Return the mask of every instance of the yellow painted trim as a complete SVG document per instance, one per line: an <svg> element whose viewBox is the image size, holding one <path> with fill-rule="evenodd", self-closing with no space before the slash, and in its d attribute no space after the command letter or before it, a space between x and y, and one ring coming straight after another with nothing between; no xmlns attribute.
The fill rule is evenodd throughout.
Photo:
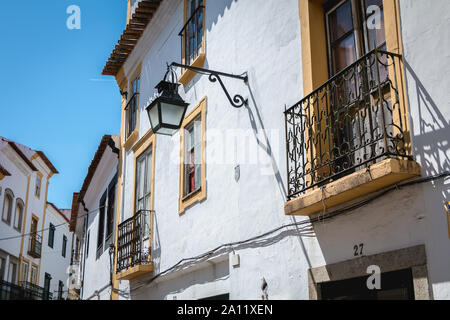
<svg viewBox="0 0 450 320"><path fill-rule="evenodd" d="M154 195L155 189L154 191L155 168L156 136L150 129L136 144L133 148L134 155L133 187L132 200L133 198L132 209L132 214L134 217L136 205L136 182L137 160L139 157L151 147L152 149L152 169L151 191L150 210L152 210L150 217L151 225L149 239L149 248L148 265L140 265L130 268L115 275L115 280L127 280L136 278L142 275L153 271L152 256L151 257L152 247L152 243L154 231ZM117 249L117 236L116 238L116 251ZM117 264L117 259L115 263L115 269ZM112 300L113 296L111 296Z"/></svg>
<svg viewBox="0 0 450 320"><path fill-rule="evenodd" d="M23 256L23 248L25 236L26 224L27 212L29 200L29 195L30 181L31 177L29 176L28 176L27 187L26 196L24 213L22 229L21 245L20 250L20 257Z"/></svg>
<svg viewBox="0 0 450 320"><path fill-rule="evenodd" d="M120 280L130 280L135 279L143 275L150 273L154 271L154 267L152 263L145 265L138 265L121 272L117 275L117 279Z"/></svg>
<svg viewBox="0 0 450 320"><path fill-rule="evenodd" d="M448 225L448 229L449 239L450 237L450 202L449 200L446 204L447 221Z"/></svg>
<svg viewBox="0 0 450 320"><path fill-rule="evenodd" d="M47 200L48 192L49 180L47 180L46 186L45 199L43 217L42 221L41 234L41 238L42 242L41 247L41 256L39 259L39 270L41 266L42 256L42 248L44 241L44 230L46 217L47 209Z"/></svg>
<svg viewBox="0 0 450 320"><path fill-rule="evenodd" d="M119 285L119 282L116 275L117 263L118 239L118 226L120 222L120 217L122 200L123 188L123 168L124 148L123 144L125 132L124 124L125 122L125 111L124 109L127 103L126 99L122 96L122 107L120 137L120 142L121 144L120 149L118 171L118 189L116 203L116 209L115 232L115 240L114 245L115 245L114 266L112 276L113 289L114 288L118 289ZM110 297L111 300L118 300L118 294L116 291L112 290ZM116 80L120 83L120 81L126 81L123 71L123 66L119 72L120 77L124 77L120 80Z"/></svg>
<svg viewBox="0 0 450 320"><path fill-rule="evenodd" d="M139 86L138 90L139 94L137 100L136 121L136 127L135 129L126 140L124 144L126 151L129 151L130 149L137 140L139 137L139 126L140 110L139 106L140 100L140 88L142 77L141 78L142 61L136 68L136 69L132 74L129 81L128 82L128 97L132 98L131 97L131 89L132 83L138 75L138 73L140 78L139 81ZM126 122L126 118L125 121L125 126L127 125ZM125 113L125 118L126 116L126 111Z"/></svg>
<svg viewBox="0 0 450 320"><path fill-rule="evenodd" d="M37 268L37 272L36 283L34 284L39 285L39 274L40 270L39 265L32 262L31 265L31 267L35 267ZM31 268L30 270L30 283L34 283L32 282L31 273Z"/></svg>
<svg viewBox="0 0 450 320"><path fill-rule="evenodd" d="M421 174L421 169L419 164L413 161L393 159L387 159L369 167L368 170L360 170L330 183L324 186L323 189L315 189L299 197L285 203L285 215L311 216L313 214L321 212L325 209L329 209L347 202L369 194L395 184L401 181L420 176Z"/></svg>
<svg viewBox="0 0 450 320"><path fill-rule="evenodd" d="M22 263L24 262L28 264L28 274L30 274L30 260L25 258L26 257L21 257L20 259L19 274L19 278L18 276L19 282L22 281L28 281L28 276L26 280L22 279Z"/></svg>
<svg viewBox="0 0 450 320"><path fill-rule="evenodd" d="M179 82L185 87L187 86L197 73L196 71L191 70L187 69L183 69L182 73L179 79ZM197 57L190 65L190 66L202 68L204 64L206 58L206 54L202 53L200 53Z"/></svg>
<svg viewBox="0 0 450 320"><path fill-rule="evenodd" d="M124 144L124 147L126 151L129 151L136 141L137 141L139 134L137 129L132 132L132 133L127 139Z"/></svg>
<svg viewBox="0 0 450 320"><path fill-rule="evenodd" d="M203 97L199 103L185 118L180 129L180 168L179 191L179 215L183 214L187 208L206 199L206 170L205 155L206 133L206 123L207 101L207 97ZM200 190L193 194L189 197L185 199L184 192L184 130L191 122L197 118L201 113L202 131L202 152L201 175L201 185Z"/></svg>
<svg viewBox="0 0 450 320"><path fill-rule="evenodd" d="M407 105L405 76L403 60L400 60L397 64L396 70L391 66L389 69L390 78L395 80L397 84L399 99L399 107L401 112L402 118L398 118L398 112L394 112L394 119L395 123L402 123L402 126L405 139L405 147L408 155L412 155L410 131L409 109ZM399 4L398 0L383 0L383 7L385 23L386 43L386 48L388 52L399 54L403 54L399 9ZM395 93L392 90L391 97L395 97Z"/></svg>
<svg viewBox="0 0 450 320"><path fill-rule="evenodd" d="M37 152L35 153L34 154L30 159L30 161L32 161L38 158L39 156L39 155Z"/></svg>
<svg viewBox="0 0 450 320"><path fill-rule="evenodd" d="M203 17L203 33L202 40L201 51L198 56L190 65L190 66L202 68L204 64L206 57L206 29L205 25L206 21L206 0L203 0L203 6L205 7ZM179 81L181 83L186 87L193 78L197 73L197 72L190 70L186 69L182 69L181 74ZM189 18L187 15L188 0L184 0L184 15L183 24L184 26ZM182 45L182 64L186 64L185 49L185 43L183 40Z"/></svg>
<svg viewBox="0 0 450 320"><path fill-rule="evenodd" d="M130 18L131 20L131 1L129 0L127 0L127 17L126 22L128 25Z"/></svg>
<svg viewBox="0 0 450 320"><path fill-rule="evenodd" d="M155 163L156 137L150 129L149 131L139 142L134 150L134 158L133 165L134 163L133 176L133 193L132 197L133 201L132 206L132 211L133 217L135 212L136 196L135 191L136 193L136 178L137 164L137 160L144 152L148 150L148 148L152 146L152 170L151 193L151 209L149 210L154 210L154 185Z"/></svg>

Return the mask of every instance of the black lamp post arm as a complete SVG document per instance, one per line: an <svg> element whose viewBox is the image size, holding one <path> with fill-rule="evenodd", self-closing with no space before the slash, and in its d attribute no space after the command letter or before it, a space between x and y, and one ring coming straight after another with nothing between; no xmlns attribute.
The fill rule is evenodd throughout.
<svg viewBox="0 0 450 320"><path fill-rule="evenodd" d="M248 100L243 98L240 94L236 94L232 99L221 78L222 76L241 80L248 84L248 77L246 73L242 75L236 75L222 72L195 67L181 64L174 62L170 65L172 66L179 67L191 70L197 72L201 74L208 74L209 76L208 78L210 82L216 82L218 81L225 93L232 106L236 108L239 108L245 105L248 106Z"/></svg>

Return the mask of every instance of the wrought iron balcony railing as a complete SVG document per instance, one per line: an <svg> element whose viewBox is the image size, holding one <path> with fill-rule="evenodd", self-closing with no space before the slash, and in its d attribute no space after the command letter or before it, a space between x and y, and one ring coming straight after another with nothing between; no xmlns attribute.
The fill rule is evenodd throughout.
<svg viewBox="0 0 450 320"><path fill-rule="evenodd" d="M400 104L398 81L398 68L401 61L400 55L376 49L362 57L333 77L299 102L285 111L285 120L288 180L288 199L295 198L307 190L327 183L386 158L408 158L405 147L404 118Z"/></svg>
<svg viewBox="0 0 450 320"><path fill-rule="evenodd" d="M41 237L41 236L35 233L34 233L30 235L29 239L28 254L33 257L36 258L40 258L41 256L41 251L42 247L41 242L42 244Z"/></svg>
<svg viewBox="0 0 450 320"><path fill-rule="evenodd" d="M21 282L17 285L10 283L6 281L0 281L0 300L52 300L53 296L52 293L45 291L44 288L38 286L31 283L25 282Z"/></svg>
<svg viewBox="0 0 450 320"><path fill-rule="evenodd" d="M204 6L200 5L192 14L191 16L185 24L179 34L181 38L182 43L181 47L183 51L181 56L185 58L184 64L189 65L197 58L200 53L202 47L204 27L203 23L204 17Z"/></svg>
<svg viewBox="0 0 450 320"><path fill-rule="evenodd" d="M139 265L150 264L150 240L149 238L151 234L151 212L147 210L141 210L135 214L132 218L126 220L118 226L118 242L117 271L118 273L132 267Z"/></svg>

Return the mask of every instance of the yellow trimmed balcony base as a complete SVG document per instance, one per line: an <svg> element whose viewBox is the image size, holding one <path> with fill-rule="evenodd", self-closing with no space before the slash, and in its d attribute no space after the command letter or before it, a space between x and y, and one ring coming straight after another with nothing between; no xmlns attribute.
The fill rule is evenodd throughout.
<svg viewBox="0 0 450 320"><path fill-rule="evenodd" d="M182 83L184 87L186 87L196 74L198 72L187 69L184 69L180 78L179 77L179 82ZM202 68L204 64L206 56L204 53L200 53L197 57L197 58L189 65L193 67Z"/></svg>
<svg viewBox="0 0 450 320"><path fill-rule="evenodd" d="M136 141L138 140L139 134L137 130L134 130L126 140L124 144L124 147L126 151L129 151Z"/></svg>
<svg viewBox="0 0 450 320"><path fill-rule="evenodd" d="M407 180L421 175L421 169L419 164L414 161L394 159L386 159L369 167L367 170L361 170L329 183L322 188L313 189L305 194L300 196L285 203L285 215L311 216L316 213L323 211L325 205L328 209L369 194L375 192L404 180Z"/></svg>
<svg viewBox="0 0 450 320"><path fill-rule="evenodd" d="M117 274L117 280L131 280L150 273L154 271L154 267L152 263L148 264L135 266L128 269Z"/></svg>

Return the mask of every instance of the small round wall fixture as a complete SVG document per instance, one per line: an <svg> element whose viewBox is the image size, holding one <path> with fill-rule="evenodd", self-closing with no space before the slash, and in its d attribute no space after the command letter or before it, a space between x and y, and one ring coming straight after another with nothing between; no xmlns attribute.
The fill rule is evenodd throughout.
<svg viewBox="0 0 450 320"><path fill-rule="evenodd" d="M146 109L150 120L153 133L172 136L181 127L187 108L190 105L184 101L178 93L179 85L175 71L169 66L164 78L156 87L158 92L155 98L149 104Z"/></svg>

